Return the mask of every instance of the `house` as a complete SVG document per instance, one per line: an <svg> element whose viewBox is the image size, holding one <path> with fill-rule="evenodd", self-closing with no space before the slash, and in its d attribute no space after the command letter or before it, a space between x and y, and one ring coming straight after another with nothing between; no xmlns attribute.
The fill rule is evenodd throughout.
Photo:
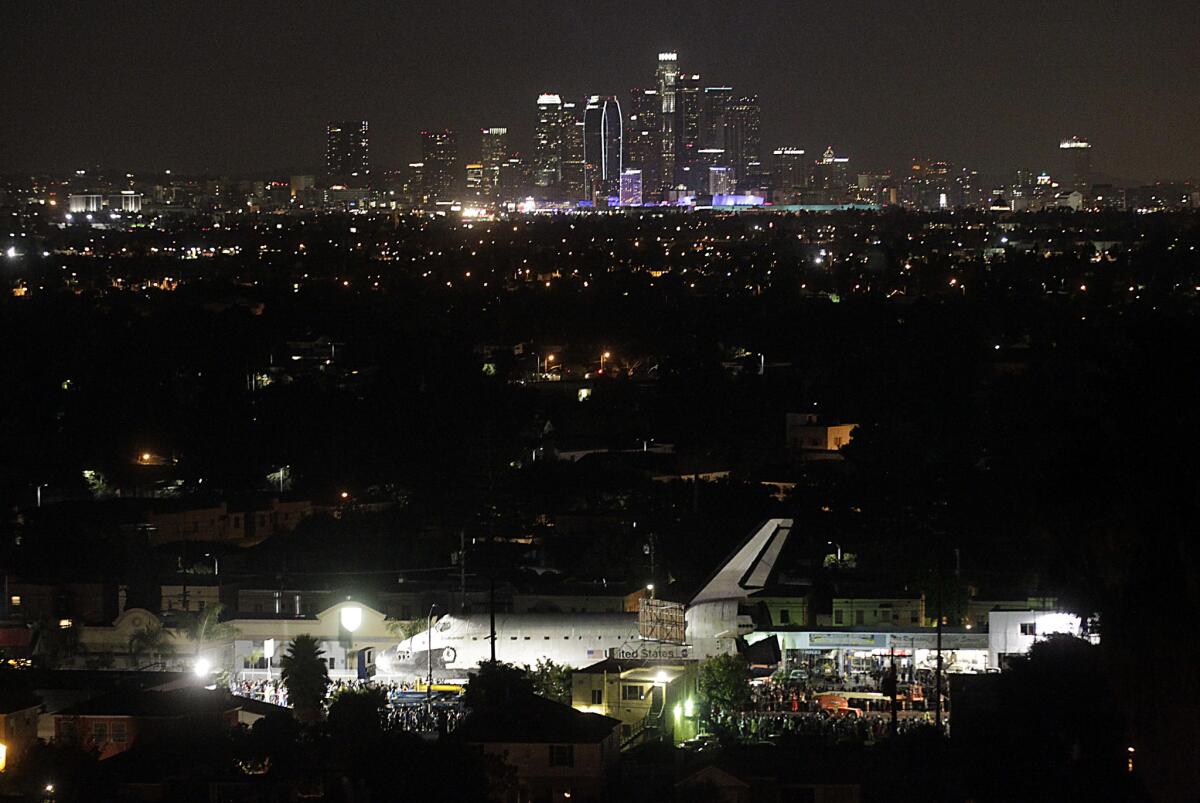
<svg viewBox="0 0 1200 803"><path fill-rule="evenodd" d="M923 594L900 597L880 597L858 598L835 597L832 601L832 625L837 626L872 626L919 627L926 625L925 599Z"/></svg>
<svg viewBox="0 0 1200 803"><path fill-rule="evenodd" d="M822 422L815 413L788 413L786 417L786 444L789 449L809 451L832 452L839 451L852 440L852 433L858 424L839 423L835 424Z"/></svg>
<svg viewBox="0 0 1200 803"><path fill-rule="evenodd" d="M669 737L676 743L696 735L696 710L698 666L696 662L665 659L629 659L609 658L572 673L572 708L586 712L600 714L619 720L622 746L627 747L653 737Z"/></svg>
<svg viewBox="0 0 1200 803"><path fill-rule="evenodd" d="M78 703L53 714L55 741L96 751L101 759L112 757L140 742L166 741L180 729L194 729L198 727L234 727L239 723L240 701L226 692L197 688L187 688L164 691L121 688L107 694Z"/></svg>
<svg viewBox="0 0 1200 803"><path fill-rule="evenodd" d="M596 713L586 713L553 701L528 694L498 705L473 710L455 730L455 738L499 758L515 769L517 789L507 792L506 803L588 803L607 799L612 775L620 756L619 720Z"/></svg>
<svg viewBox="0 0 1200 803"><path fill-rule="evenodd" d="M28 688L24 688L11 677L20 670L5 670L0 676L0 772L18 765L24 752L37 740L40 700Z"/></svg>

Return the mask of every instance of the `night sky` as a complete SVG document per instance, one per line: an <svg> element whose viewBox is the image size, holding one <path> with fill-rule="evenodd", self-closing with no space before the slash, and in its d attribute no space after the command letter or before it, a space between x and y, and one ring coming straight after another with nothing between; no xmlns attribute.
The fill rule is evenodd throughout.
<svg viewBox="0 0 1200 803"><path fill-rule="evenodd" d="M447 126L459 130L465 157L477 151L479 126L509 126L516 147L527 148L538 92L619 93L652 81L657 51L677 49L684 70L761 95L764 148L793 143L814 152L831 143L860 170L905 166L913 156L944 158L985 171L1055 168L1059 138L1076 133L1093 141L1096 170L1125 180L1200 179L1200 1L983 3L977 0L886 2L775 0L756 2L463 1L444 3L380 2L8 2L0 6L0 172L71 169L98 164L131 169L222 172L316 170L321 165L324 121L334 117L369 119L375 166L396 166L418 155L418 129Z"/></svg>

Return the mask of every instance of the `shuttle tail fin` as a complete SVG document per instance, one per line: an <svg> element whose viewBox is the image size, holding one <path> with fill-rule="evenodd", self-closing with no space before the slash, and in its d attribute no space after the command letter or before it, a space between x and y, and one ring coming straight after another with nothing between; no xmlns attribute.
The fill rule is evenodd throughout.
<svg viewBox="0 0 1200 803"><path fill-rule="evenodd" d="M793 523L792 519L769 519L761 528L749 536L715 572L691 601L692 605L715 600L744 598L766 586L779 555L789 536Z"/></svg>

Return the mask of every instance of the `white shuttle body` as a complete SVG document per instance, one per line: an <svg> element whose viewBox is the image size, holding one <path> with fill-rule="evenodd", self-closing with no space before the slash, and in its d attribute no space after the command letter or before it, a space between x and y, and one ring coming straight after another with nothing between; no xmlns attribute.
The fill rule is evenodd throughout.
<svg viewBox="0 0 1200 803"><path fill-rule="evenodd" d="M765 586L791 530L792 519L771 519L748 538L710 578L685 610L686 632L684 645L663 645L640 638L637 613L497 614L495 618L495 657L505 663L534 666L541 658L578 669L613 655L697 659L736 651L737 638L753 631L751 617L739 613L741 603ZM404 640L376 657L376 673L385 678L408 680L432 675L436 679L463 679L492 655L489 614L440 617L431 628Z"/></svg>

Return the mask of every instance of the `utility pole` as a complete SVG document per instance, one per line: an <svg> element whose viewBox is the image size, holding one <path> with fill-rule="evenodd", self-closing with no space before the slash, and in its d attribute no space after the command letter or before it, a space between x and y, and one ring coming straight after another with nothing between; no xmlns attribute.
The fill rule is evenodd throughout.
<svg viewBox="0 0 1200 803"><path fill-rule="evenodd" d="M939 549L937 560L937 610L936 633L936 659L935 682L935 723L940 733L942 729L942 685L943 663L942 639L943 633L943 574L941 564L941 554Z"/></svg>
<svg viewBox="0 0 1200 803"><path fill-rule="evenodd" d="M889 694L891 706L890 717L890 734L893 739L897 736L898 728L897 694L898 692L898 680L895 661L895 646L892 644L890 667L888 674L885 679L885 692Z"/></svg>
<svg viewBox="0 0 1200 803"><path fill-rule="evenodd" d="M464 529L460 528L460 544L459 557L460 579L460 614L465 613L466 605L466 593L465 580L466 576L465 567L466 556L465 545L465 533Z"/></svg>
<svg viewBox="0 0 1200 803"><path fill-rule="evenodd" d="M496 636L495 613L495 579L490 577L489 598L489 604L490 624L489 631L490 653L491 662L494 668L496 661Z"/></svg>
<svg viewBox="0 0 1200 803"><path fill-rule="evenodd" d="M437 606L435 602L430 608L427 620L427 687L426 692L427 716L432 718L432 637L433 613Z"/></svg>

